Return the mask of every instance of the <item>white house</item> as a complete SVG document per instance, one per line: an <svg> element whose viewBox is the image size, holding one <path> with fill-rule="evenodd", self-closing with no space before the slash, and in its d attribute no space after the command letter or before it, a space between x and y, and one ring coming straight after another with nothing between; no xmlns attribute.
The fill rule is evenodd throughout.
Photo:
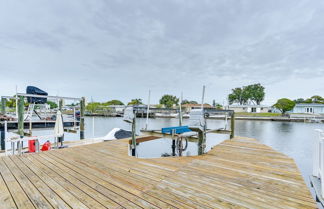
<svg viewBox="0 0 324 209"><path fill-rule="evenodd" d="M302 103L300 104L296 104L292 112L295 113L300 113L317 114L324 114L324 104L312 103Z"/></svg>
<svg viewBox="0 0 324 209"><path fill-rule="evenodd" d="M108 107L112 109L114 112L119 113L123 113L125 108L125 105L109 105Z"/></svg>
<svg viewBox="0 0 324 209"><path fill-rule="evenodd" d="M229 105L228 108L229 110L233 110L235 112L239 112L256 113L266 113L271 111L271 107L263 105Z"/></svg>

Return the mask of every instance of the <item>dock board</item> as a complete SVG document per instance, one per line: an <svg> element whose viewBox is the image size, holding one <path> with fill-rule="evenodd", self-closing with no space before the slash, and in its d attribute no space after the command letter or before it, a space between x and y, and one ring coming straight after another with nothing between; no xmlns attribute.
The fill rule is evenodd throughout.
<svg viewBox="0 0 324 209"><path fill-rule="evenodd" d="M237 137L231 140L227 140L216 146L210 151L202 156L141 159L128 156L128 139L112 141L34 154L27 154L20 156L0 157L0 208L133 208L304 208L316 208L315 202L310 193L293 159L288 157L253 139Z"/></svg>

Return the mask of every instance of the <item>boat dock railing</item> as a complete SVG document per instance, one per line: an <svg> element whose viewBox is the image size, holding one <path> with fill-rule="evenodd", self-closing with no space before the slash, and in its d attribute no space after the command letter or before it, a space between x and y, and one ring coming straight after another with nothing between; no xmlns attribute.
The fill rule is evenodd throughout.
<svg viewBox="0 0 324 209"><path fill-rule="evenodd" d="M318 136L316 139L314 144L313 161L313 170L312 175L317 178L319 179L320 184L321 198L323 198L324 200L324 131L321 129L314 129L318 132Z"/></svg>

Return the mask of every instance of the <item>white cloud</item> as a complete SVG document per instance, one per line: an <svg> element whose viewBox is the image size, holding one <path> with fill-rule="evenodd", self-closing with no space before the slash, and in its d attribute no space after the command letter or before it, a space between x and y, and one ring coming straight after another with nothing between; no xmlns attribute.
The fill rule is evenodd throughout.
<svg viewBox="0 0 324 209"><path fill-rule="evenodd" d="M21 89L30 84L37 85L53 94L62 94L76 96L84 95L99 100L106 100L116 98L126 101L136 97L146 98L147 90L152 88L152 96L155 101L165 92L179 95L182 90L186 96L199 101L202 84L208 84L207 101L215 100L222 102L231 88L249 83L260 82L267 86L267 99L272 100L280 96L302 97L309 96L321 89L321 84L314 81L324 76L324 26L322 22L324 5L323 1L302 0L272 1L242 0L200 1L142 0L134 1L126 0L120 1L108 0L42 1L32 0L22 3L16 0L0 2L0 69L1 75L0 84L3 94L13 94L14 85L18 84ZM290 86L278 94L279 88L284 87L286 82Z"/></svg>

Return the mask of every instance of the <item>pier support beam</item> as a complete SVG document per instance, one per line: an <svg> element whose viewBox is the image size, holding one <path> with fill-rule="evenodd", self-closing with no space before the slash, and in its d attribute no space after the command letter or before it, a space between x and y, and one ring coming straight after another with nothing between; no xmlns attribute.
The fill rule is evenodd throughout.
<svg viewBox="0 0 324 209"><path fill-rule="evenodd" d="M80 101L80 139L84 139L85 121L84 120L85 102L85 97L82 97Z"/></svg>
<svg viewBox="0 0 324 209"><path fill-rule="evenodd" d="M234 138L235 134L235 115L234 110L231 115L231 130L230 139Z"/></svg>
<svg viewBox="0 0 324 209"><path fill-rule="evenodd" d="M1 112L4 116L6 113L6 98L1 98Z"/></svg>

